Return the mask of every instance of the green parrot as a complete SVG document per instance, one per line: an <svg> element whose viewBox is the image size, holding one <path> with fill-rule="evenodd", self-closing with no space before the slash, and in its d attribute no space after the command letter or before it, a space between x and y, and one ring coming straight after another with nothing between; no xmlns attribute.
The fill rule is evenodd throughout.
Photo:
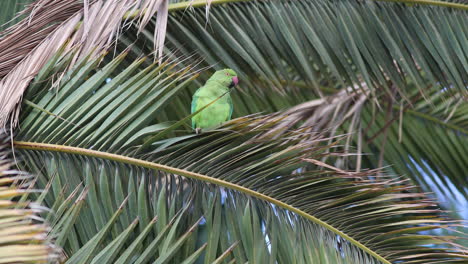
<svg viewBox="0 0 468 264"><path fill-rule="evenodd" d="M233 108L232 100L229 93L230 89L237 85L239 81L236 72L231 69L224 69L215 72L208 80L205 85L198 89L193 96L191 107L191 112L193 113L212 102L221 96L223 96L211 105L192 117L192 126L195 130L197 134L203 129L211 128L231 119Z"/></svg>

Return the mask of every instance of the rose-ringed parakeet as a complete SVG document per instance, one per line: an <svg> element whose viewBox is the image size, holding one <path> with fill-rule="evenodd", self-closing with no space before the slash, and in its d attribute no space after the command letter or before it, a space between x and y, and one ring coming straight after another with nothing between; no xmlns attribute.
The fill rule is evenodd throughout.
<svg viewBox="0 0 468 264"><path fill-rule="evenodd" d="M196 131L197 134L203 129L211 128L231 119L233 108L232 100L229 93L230 89L238 84L238 78L236 72L231 69L224 69L215 72L208 80L205 85L198 89L193 96L191 107L191 112L193 113L217 99L219 99L211 105L204 109L196 115L192 117L192 126Z"/></svg>

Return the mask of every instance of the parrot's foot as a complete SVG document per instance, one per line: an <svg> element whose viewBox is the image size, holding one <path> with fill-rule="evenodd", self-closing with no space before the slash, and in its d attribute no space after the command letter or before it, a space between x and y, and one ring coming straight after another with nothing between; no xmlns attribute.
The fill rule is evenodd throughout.
<svg viewBox="0 0 468 264"><path fill-rule="evenodd" d="M200 134L201 134L201 128L196 128L195 131L197 135Z"/></svg>

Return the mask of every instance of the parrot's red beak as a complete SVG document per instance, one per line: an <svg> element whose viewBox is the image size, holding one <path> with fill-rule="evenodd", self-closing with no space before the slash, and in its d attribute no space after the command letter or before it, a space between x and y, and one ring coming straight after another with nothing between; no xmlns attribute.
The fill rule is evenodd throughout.
<svg viewBox="0 0 468 264"><path fill-rule="evenodd" d="M236 76L232 78L232 81L230 87L233 87L237 85L239 81L238 77Z"/></svg>

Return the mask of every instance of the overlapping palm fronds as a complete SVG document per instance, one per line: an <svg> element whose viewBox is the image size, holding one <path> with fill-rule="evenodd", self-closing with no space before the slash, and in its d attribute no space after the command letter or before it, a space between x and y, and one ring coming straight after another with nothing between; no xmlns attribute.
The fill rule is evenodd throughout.
<svg viewBox="0 0 468 264"><path fill-rule="evenodd" d="M111 1L97 0L76 1L72 0L61 1L45 0L39 0L29 5L23 12L24 19L0 33L0 113L0 127L5 127L7 120L11 120L11 126L16 126L19 113L16 108L31 80L60 49L66 52L73 52L74 56L69 64L71 66L85 56L99 57L103 52L107 52L110 46L120 33L125 22L130 23L135 19L140 18L138 25L141 31L149 20L158 11L157 26L155 32L155 40L156 46L162 53L162 42L164 41L167 12L167 1L141 0ZM134 18L126 21L124 16L130 13L135 12Z"/></svg>
<svg viewBox="0 0 468 264"><path fill-rule="evenodd" d="M374 96L379 96L384 93L396 100L407 99L407 80L411 79L423 95L428 87L441 84L445 87L452 87L466 96L468 66L466 45L467 41L467 23L466 10L468 6L462 4L455 8L415 5L410 7L404 4L369 1L306 1L270 1L233 3L215 7L210 14L211 25L205 26L203 10L197 9L192 12L171 12L168 34L169 42L187 52L197 52L206 58L206 62L212 64L220 63L219 67L229 66L240 72L241 76L252 81L261 78L276 84L281 91L281 81L293 81L297 78L311 85L316 94L320 94L319 83L323 78L347 85L358 85L364 82Z"/></svg>
<svg viewBox="0 0 468 264"><path fill-rule="evenodd" d="M458 192L466 194L466 176L468 157L465 147L467 134L465 101L468 76L467 51L467 26L466 3L454 4L447 2L420 4L344 1L223 1L210 12L210 23L206 24L204 10L182 11L183 2L169 6L168 48L177 48L185 56L197 53L205 58L205 63L217 68L230 67L241 73L242 87L233 96L236 107L234 116L242 116L257 112L272 112L286 109L311 100L322 104L295 116L333 126L342 133L357 135L354 141L350 140L346 149L359 145L356 151L375 154L366 159L366 165L375 168L394 164L396 173L407 175L424 186L426 191L435 191L445 184L454 184ZM139 37L131 31L121 37L125 43L137 43L140 52L150 53L153 43L150 31ZM350 108L353 114L342 120L346 115L342 107L353 107L357 95L346 96L344 90L353 87L347 90L376 100L361 98L357 108ZM438 172L434 177L434 184L427 184L425 178L429 171ZM351 168L362 167L362 163L350 164ZM333 103L328 100L346 100L342 103ZM333 96L325 101L324 96ZM429 168L424 172L418 168ZM189 104L189 96L184 102ZM336 124L327 121L337 120Z"/></svg>
<svg viewBox="0 0 468 264"><path fill-rule="evenodd" d="M326 98L318 99L297 105L286 111L288 117L278 126L290 128L298 125L302 127L308 127L308 131L327 131L328 135L345 134L350 135L344 147L344 152L352 152L360 155L347 162L346 168L355 168L358 172L362 167L373 168L386 166L389 171L398 175L405 175L412 179L426 190L433 190L439 193L450 192L455 196L457 192L467 195L468 188L466 178L468 151L466 147L468 143L466 117L466 111L468 104L462 99L457 100L453 98L446 101L442 99L443 95L439 88L433 88L427 91L428 99L422 99L415 87L408 87L413 89L411 98L413 105L395 105L389 102L383 104L384 111L379 110L365 94L360 92L355 93L344 90ZM455 189L447 188L453 184ZM430 182L427 177L433 178Z"/></svg>
<svg viewBox="0 0 468 264"><path fill-rule="evenodd" d="M449 220L436 204L403 180L379 175L374 171L349 172L335 167L334 145L340 142L322 137L322 133L310 134L304 129L272 129L288 117L282 112L267 116L255 115L234 120L218 130L197 136L180 127L184 122L168 123L165 116L178 114L169 112L167 102L178 103L183 90L193 82L188 68L174 72L175 64L162 61L146 66L143 59L125 63L125 52L98 69L99 58L82 61L62 79L59 93L48 90L51 74L66 68L67 56L59 58L54 66L39 75L28 96L15 145L21 151L28 169L42 175L41 185L45 187L50 180L55 199L49 197L50 207L59 208L61 203L53 205L55 200L70 202L77 198L66 199L75 189L75 198L81 193L82 201L90 205L90 209L67 209L68 229L61 241L70 263L85 257L91 261L127 259L131 253L134 258L157 261L173 259L177 255L183 261L204 251L204 259L209 262L222 258L235 261L258 261L262 263L278 261L306 263L315 251L319 252L317 262L329 255L331 263L391 263L405 260L414 263L461 263L467 259L463 248L452 241L457 237L441 237L419 234L420 231L457 226L458 222ZM187 207L194 216L165 235L166 242L151 246L144 237L158 237L178 210ZM196 220L203 215L207 225L206 235L189 235L199 229ZM296 247L290 243L298 230L304 230L304 236L299 237L300 244L311 242L311 247ZM281 240L279 226L286 226L288 242ZM139 231L135 238L142 247L127 241L135 230ZM239 216L242 225L232 224L238 211L245 211ZM224 198L214 203L204 195ZM83 223L96 223L98 228L88 229ZM156 217L165 221L160 225L150 220ZM441 244L441 248L428 248L428 244ZM127 196L129 204L121 205ZM147 149L139 147L149 142ZM38 164L48 164L43 169ZM168 208L161 205L166 200ZM105 201L105 208L98 201ZM193 240L202 240L200 245ZM327 162L320 161L327 156Z"/></svg>
<svg viewBox="0 0 468 264"><path fill-rule="evenodd" d="M63 247L67 263L79 263L84 260L90 263L142 263L155 262L193 263L200 258L204 262L217 263L235 259L239 262L252 260L267 263L279 260L290 263L348 263L359 257L368 258L357 253L346 243L342 247L350 252L343 258L332 245L337 243L336 238L328 232L312 225L303 219L290 220L293 215L282 210L274 209L265 203L249 199L244 195L227 190L221 190L193 180L122 163L50 152L22 151L28 162L27 169L39 172L38 184L46 187L47 194L43 198L45 203L50 204L55 213L50 213L45 217L53 224L51 235L57 236L56 245Z"/></svg>
<svg viewBox="0 0 468 264"><path fill-rule="evenodd" d="M457 236L432 236L427 231L443 229L449 231L462 225L448 218L436 203L404 179L366 168L394 165L389 172L409 173L422 182L422 174L415 166L422 163L464 188L466 123L464 98L467 84L466 5L447 2L410 6L400 3L341 1L214 1L216 8L211 7L209 25L204 10L184 11L190 3L169 4L165 1L40 1L26 9L27 20L0 34L0 71L5 70L0 86L3 120L7 120L27 87L15 145L24 160L23 168L38 175L38 187L47 191L33 199L52 208L55 213L42 215L52 223L51 237L56 237L66 262L175 263L214 262L305 263L465 263L468 259L466 249L456 243ZM203 66L230 67L241 73L243 87L234 93L237 119L216 130L196 136L184 125L189 118L190 90L200 85L188 59L195 51L205 58ZM174 63L161 58L167 12L171 12L168 27L168 50L178 50ZM354 144L358 153L376 154L372 156L357 156L355 164L347 161ZM117 37L117 57L105 56ZM140 57L152 53L158 62ZM23 47L20 53L10 50L16 45ZM248 115L256 112L274 112L267 115ZM343 133L354 135L339 141ZM196 1L195 6L204 6L206 1ZM37 23L34 31L27 18ZM17 40L15 33L25 37Z"/></svg>
<svg viewBox="0 0 468 264"><path fill-rule="evenodd" d="M48 261L55 261L58 259L55 245L52 244L51 237L47 237L49 226L38 215L47 209L38 204L27 201L27 193L34 191L31 187L32 181L30 174L16 170L11 149L11 143L7 133L0 131L0 263L44 263Z"/></svg>
<svg viewBox="0 0 468 264"><path fill-rule="evenodd" d="M464 109L468 76L467 29L466 4L462 3L454 6L409 4L368 1L279 1L245 2L241 1L217 6L210 14L211 23L205 26L203 9L196 9L192 12L172 11L169 19L168 42L169 47L177 47L185 54L197 53L204 57L206 62L220 68L228 66L241 72L243 82L242 93L234 94L237 115L241 116L260 111L270 112L288 108L312 100L321 105L301 113L302 120L317 121L336 126L339 131L356 135L355 141L348 141L347 150L361 143L358 152L373 153L365 164L375 168L385 165L396 165L395 171L413 178L429 191L435 191L446 184L453 184L459 192L467 194L466 175L468 160L466 145L467 129ZM345 116L343 108L347 103L352 108L356 96L352 95L342 103L334 104L329 101L343 99L346 87L352 87L351 91L377 100L371 101L366 99L365 104L351 110L362 110L335 124L328 122ZM435 178L432 184L426 183L426 174ZM136 36L125 35L132 42ZM323 99L324 95L333 96L328 100ZM317 107L322 110L313 113ZM365 130L367 138L361 135ZM351 166L361 167L362 163Z"/></svg>

